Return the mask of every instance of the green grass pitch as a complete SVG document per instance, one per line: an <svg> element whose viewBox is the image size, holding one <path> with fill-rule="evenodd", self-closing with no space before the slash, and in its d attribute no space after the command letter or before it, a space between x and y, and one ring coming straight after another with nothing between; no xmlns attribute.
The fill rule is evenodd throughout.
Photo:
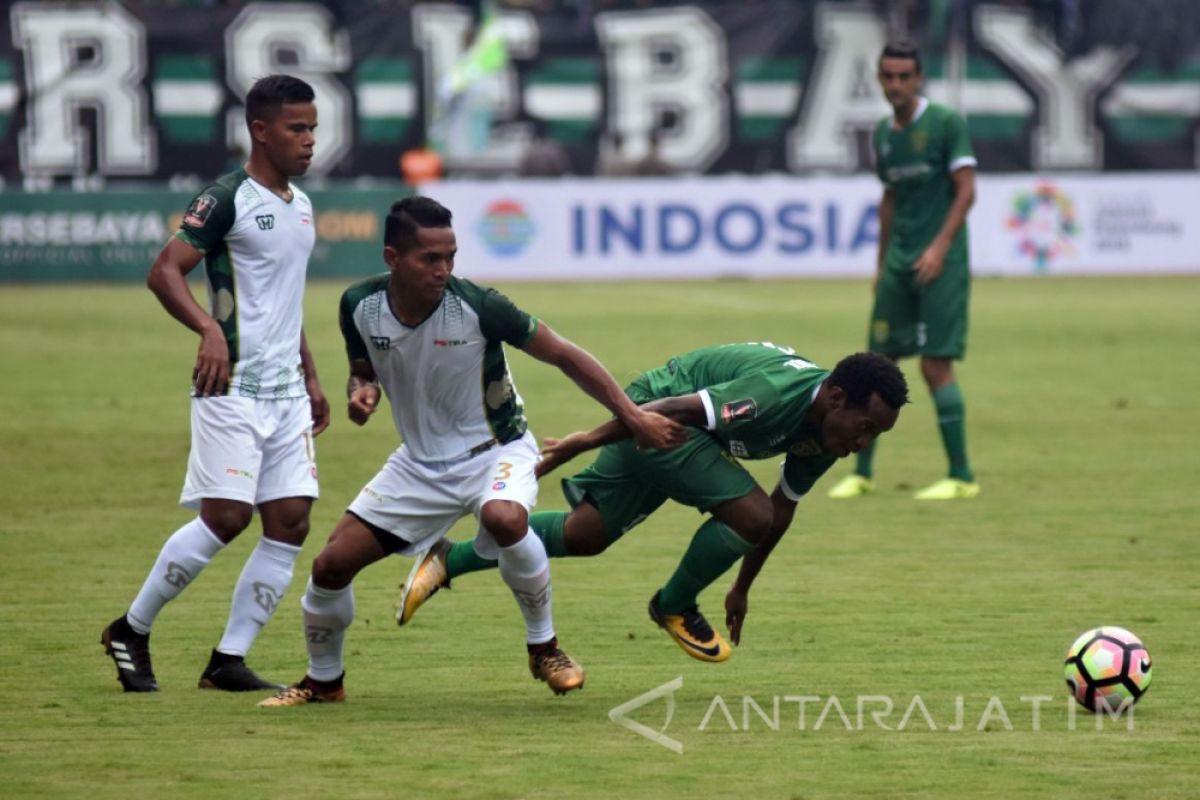
<svg viewBox="0 0 1200 800"><path fill-rule="evenodd" d="M527 674L519 613L496 573L467 576L424 608L408 629L396 629L392 608L409 560L393 558L365 572L356 583L358 617L347 639L347 704L263 711L252 697L199 691L195 682L224 626L232 587L258 532L238 539L158 620L152 642L161 693L124 696L97 640L104 625L127 607L166 536L190 516L176 505L188 448L187 385L196 343L140 286L0 287L0 638L0 796L16 798L778 797L785 798L1180 798L1200 796L1200 707L1191 693L1200 680L1200 580L1197 278L977 280L969 358L959 369L968 404L969 445L984 495L950 506L914 503L912 490L943 475L944 464L930 401L912 361L905 364L915 398L876 456L880 493L855 502L827 501L823 491L850 466L842 463L816 487L754 588L742 645L725 665L692 662L646 619L646 599L669 576L700 518L670 505L602 557L553 562L557 627L564 646L589 669L584 691L558 699ZM776 341L828 366L863 343L869 294L864 282L716 282L505 286L514 300L599 356L621 381L688 348L730 341ZM359 430L344 418L345 363L335 317L340 284L314 284L308 291L306 329L335 410L333 427L317 441L322 493L292 588L249 657L254 668L281 681L299 679L305 664L298 602L310 564L344 507L397 443L386 412ZM1074 636L1100 623L1126 626L1142 637L1154 658L1154 681L1129 730L1124 722L1069 715L1061 661ZM562 376L516 352L509 358L537 435L556 435L597 424L606 415ZM679 678L672 718L662 733L682 747L680 754L609 720L608 710ZM663 729L668 703L660 698L629 714L651 730ZM701 599L713 622L723 622L724 579ZM541 508L565 507L554 476L542 484ZM778 465L759 461L751 469L769 489ZM1031 697L1044 696L1035 727Z"/></svg>

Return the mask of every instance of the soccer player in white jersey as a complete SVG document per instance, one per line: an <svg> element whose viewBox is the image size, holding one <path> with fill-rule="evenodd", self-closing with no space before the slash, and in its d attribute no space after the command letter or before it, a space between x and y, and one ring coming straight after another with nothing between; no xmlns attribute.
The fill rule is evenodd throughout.
<svg viewBox="0 0 1200 800"><path fill-rule="evenodd" d="M202 337L192 376L191 448L181 504L200 513L170 536L128 611L105 628L101 641L116 664L118 678L126 691L145 692L158 690L149 652L150 629L163 606L189 585L224 546L249 526L256 507L262 519L263 536L246 563L235 587L227 627L200 678L199 687L239 692L280 686L257 676L245 663L244 657L291 582L294 563L309 528L310 507L318 494L313 438L328 426L330 412L302 331L302 304L308 260L315 240L312 202L288 180L304 174L312 161L317 115L312 87L288 75L273 75L257 81L246 97L246 117L253 144L245 167L215 180L192 201L175 236L166 244L151 268L148 284L167 312ZM192 296L184 277L204 260L209 306L203 309Z"/></svg>
<svg viewBox="0 0 1200 800"><path fill-rule="evenodd" d="M259 705L287 706L344 700L343 642L355 611L351 582L359 570L394 553L419 554L437 544L459 518L472 513L480 523L474 544L481 555L492 553L524 616L530 672L559 695L583 685L584 669L558 647L552 620L549 564L543 543L528 527L529 511L536 501L537 485L534 471L539 455L505 359L503 342L556 367L625 423L642 446L668 450L686 442L687 430L668 418L638 409L596 359L520 309L501 294L452 275L457 247L449 210L427 197L409 197L394 204L386 220L384 257L390 272L353 285L341 298L341 324L350 364L349 417L360 426L376 411L382 392L388 396L402 444L351 504L316 560L302 604L309 661L306 677Z"/></svg>

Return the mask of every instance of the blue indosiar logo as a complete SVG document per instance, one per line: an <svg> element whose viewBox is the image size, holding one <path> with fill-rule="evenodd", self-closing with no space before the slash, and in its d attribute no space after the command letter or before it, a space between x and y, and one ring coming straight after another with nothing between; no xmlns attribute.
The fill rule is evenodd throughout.
<svg viewBox="0 0 1200 800"><path fill-rule="evenodd" d="M498 200L491 203L487 208L484 215L478 224L477 231L484 245L493 255L501 257L512 257L520 254L527 246L536 232L536 227L533 221L520 203L513 200Z"/></svg>

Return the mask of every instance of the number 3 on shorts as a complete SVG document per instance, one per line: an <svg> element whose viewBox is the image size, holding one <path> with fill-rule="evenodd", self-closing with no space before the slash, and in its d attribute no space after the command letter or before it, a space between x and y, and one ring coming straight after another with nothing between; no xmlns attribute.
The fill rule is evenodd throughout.
<svg viewBox="0 0 1200 800"><path fill-rule="evenodd" d="M512 476L513 464L509 462L498 462L497 466L498 470L494 480L506 480Z"/></svg>

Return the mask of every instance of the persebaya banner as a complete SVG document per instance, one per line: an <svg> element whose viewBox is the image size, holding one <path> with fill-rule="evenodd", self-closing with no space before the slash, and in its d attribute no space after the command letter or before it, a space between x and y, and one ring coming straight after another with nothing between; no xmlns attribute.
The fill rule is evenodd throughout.
<svg viewBox="0 0 1200 800"><path fill-rule="evenodd" d="M192 193L138 191L75 192L57 191L41 193L0 192L0 281L99 281L144 280L154 259L171 235L177 230ZM312 277L368 275L386 269L382 261L383 221L392 202L410 192L398 183L393 189L308 190L316 211L317 242L309 265Z"/></svg>
<svg viewBox="0 0 1200 800"><path fill-rule="evenodd" d="M896 14L885 18L878 3L759 0L752 2L687 2L562 4L560 11L503 10L481 22L469 6L451 3L208 3L7 2L0 29L0 176L9 184L43 186L59 177L158 179L218 175L246 144L241 100L255 78L280 70L304 77L316 88L320 125L314 175L396 177L398 155L432 140L442 148L451 172L501 174L515 172L538 134L563 144L575 174L590 174L616 158L637 159L648 153L651 131L661 132L660 159L686 173L852 171L868 167L867 130L888 110L873 79L876 59ZM984 171L1194 169L1200 140L1200 5L1191 0L1162 0L1153 12L1126 0L1028 4L945 0L895 6L923 9L904 24L924 48L927 93L964 113Z"/></svg>

